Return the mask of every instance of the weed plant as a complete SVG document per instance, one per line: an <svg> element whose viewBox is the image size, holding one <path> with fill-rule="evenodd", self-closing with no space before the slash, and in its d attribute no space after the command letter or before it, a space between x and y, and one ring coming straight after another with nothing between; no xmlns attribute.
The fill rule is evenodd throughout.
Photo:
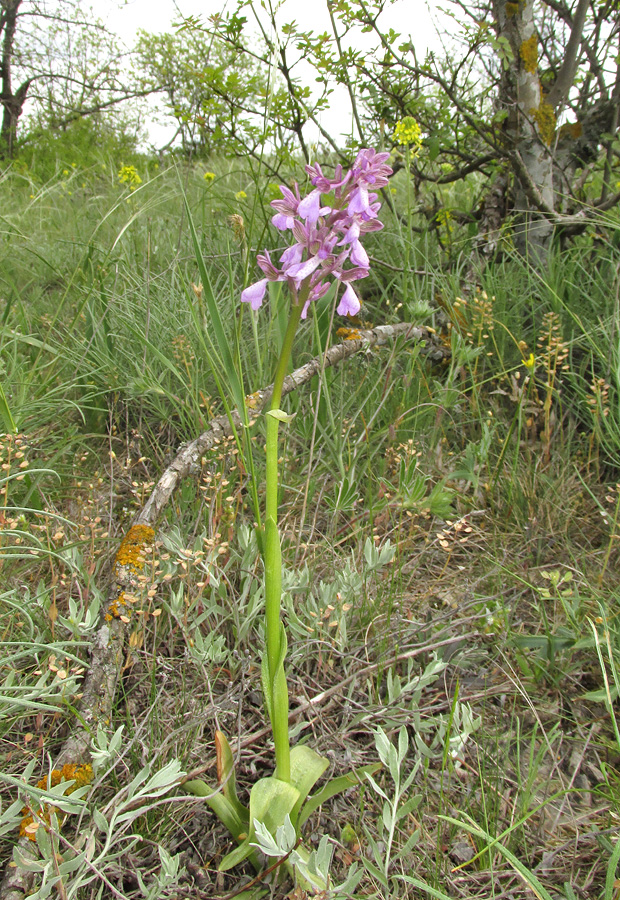
<svg viewBox="0 0 620 900"><path fill-rule="evenodd" d="M616 722L620 649L617 609L620 443L616 224L554 252L548 272L533 272L509 253L464 287L459 274L468 269L468 237L453 223L449 245L424 235L413 211L409 265L426 272L402 282L403 222L386 219L386 236L369 240L374 275L365 282L360 323L373 325L413 319L432 326L451 354L445 363L432 363L411 343L363 353L293 394L282 460L283 603L289 628L292 741L308 741L330 761L332 776L381 760L384 769L315 812L309 823L322 866L331 860L332 897L545 897L613 899L617 894L620 747ZM57 781L52 767L76 706L96 629L109 555L181 443L198 435L223 408L219 370L206 362L214 346L213 318L200 279L184 198L189 209L219 315L247 396L270 383L286 326L282 292L274 285L261 318L238 306L240 291L254 279L254 250L279 243L264 212L273 180L225 160L170 166L135 158L56 168L16 166L3 173L0 266L3 437L0 442L2 498L0 732L2 739L0 850L8 863L20 826L39 850L34 897L224 897L239 889L251 871L214 872L232 844L203 804L176 791L179 777L211 763L215 729L230 734L240 792L266 770L260 696L263 591L249 479L251 446L259 494L265 477L263 421L212 449L169 505L132 602L128 647L112 719L94 736L93 777L82 785L71 771ZM334 342L329 294L308 320L292 352L296 366ZM133 166L141 182L119 180L122 165ZM400 213L411 201L396 193Z"/></svg>

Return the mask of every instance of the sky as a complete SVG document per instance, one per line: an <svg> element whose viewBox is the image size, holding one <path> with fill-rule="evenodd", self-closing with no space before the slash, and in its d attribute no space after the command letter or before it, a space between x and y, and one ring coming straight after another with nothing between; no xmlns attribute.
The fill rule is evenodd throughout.
<svg viewBox="0 0 620 900"><path fill-rule="evenodd" d="M178 21L179 13L202 17L203 21L212 13L235 9L236 3L231 2L224 6L216 0L100 0L89 0L94 12L112 31L116 32L127 47L131 47L139 29L158 33L173 29L173 21ZM411 36L419 59L423 58L427 50L439 48L439 40L427 0L397 0L379 19L385 28L392 27L406 39ZM280 24L295 21L301 29L311 29L318 33L331 30L325 0L285 0L280 5L278 19ZM332 95L331 108L322 114L322 125L330 133L335 135L351 131L346 94L343 89L342 95ZM173 135L175 129L172 123L167 127L151 124L148 128L150 140L153 144L163 146ZM299 75L312 85L312 71L304 72L300 65ZM431 0L430 7L436 4Z"/></svg>
<svg viewBox="0 0 620 900"><path fill-rule="evenodd" d="M178 11L185 15L194 15L206 18L213 13L234 10L236 3L223 4L217 0L124 0L89 0L97 15L129 43L139 28L155 32L167 30L178 16ZM396 0L392 7L382 14L381 21L404 34L411 34L421 55L423 49L434 41L434 30L427 2L423 0ZM319 0L284 0L278 14L282 22L296 21L302 28L313 28L319 31L326 30L329 26L326 2Z"/></svg>

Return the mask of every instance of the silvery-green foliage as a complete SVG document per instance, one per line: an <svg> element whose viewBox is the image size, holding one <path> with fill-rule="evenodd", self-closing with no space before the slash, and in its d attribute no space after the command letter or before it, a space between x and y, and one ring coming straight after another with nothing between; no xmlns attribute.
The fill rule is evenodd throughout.
<svg viewBox="0 0 620 900"><path fill-rule="evenodd" d="M23 801L18 798L5 809L3 809L2 801L0 797L0 837L15 830L19 823L22 817Z"/></svg>
<svg viewBox="0 0 620 900"><path fill-rule="evenodd" d="M38 761L34 756L27 765L20 779L9 776L4 773L0 774L0 779L13 785L18 788L18 794L17 798L6 810L2 810L1 799L0 802L0 835L6 834L17 826L22 817L22 811L26 797L24 789L29 783Z"/></svg>
<svg viewBox="0 0 620 900"><path fill-rule="evenodd" d="M88 595L89 601L87 606L82 599L77 599L70 595L68 603L69 607L68 616L57 615L57 624L63 626L77 638L87 636L99 625L99 614L103 597L101 591L91 586Z"/></svg>
<svg viewBox="0 0 620 900"><path fill-rule="evenodd" d="M349 610L353 611L359 607L359 601L370 578L381 574L382 570L393 560L396 551L389 541L377 548L372 540L367 540L361 570L355 557L345 558L334 571L333 577L328 581L313 582L307 565L297 570L290 570L283 566L283 604L287 611L287 624L291 634L302 642L298 648L293 644L292 654L304 654L308 637L327 610L331 611L329 620L338 624L329 629L329 637L340 651L344 651L348 644L348 626Z"/></svg>
<svg viewBox="0 0 620 900"><path fill-rule="evenodd" d="M396 552L389 539L385 543L377 547L371 538L367 538L364 547L364 556L366 563L366 568L365 575L367 576L372 573L378 573L393 560Z"/></svg>
<svg viewBox="0 0 620 900"><path fill-rule="evenodd" d="M65 680L60 678L46 668L29 683L30 672L10 670L0 686L0 719L7 718L20 711L27 711L31 715L39 711L46 712L61 712L65 707L66 700L72 698L78 689L78 679L70 672ZM61 652L59 643L50 646L50 650Z"/></svg>
<svg viewBox="0 0 620 900"><path fill-rule="evenodd" d="M204 529L194 536L192 546L188 548L188 543L178 525L173 525L167 533L163 533L159 536L165 549L177 557L185 555L181 552L189 549L195 554L192 563L200 574L203 580L208 581L209 587L215 589L219 588L221 568L218 564L218 555L215 547L208 551L204 551L206 533ZM162 574L176 575L177 565L174 559L164 560L159 559L159 563L162 569Z"/></svg>
<svg viewBox="0 0 620 900"><path fill-rule="evenodd" d="M61 880L67 900L77 900L84 888L95 883L109 882L109 874L142 839L132 831L135 821L146 815L160 799L177 786L183 774L179 760L174 759L154 773L152 763L146 766L103 808L94 807L89 818L82 796L91 789L88 784L66 797L62 795L73 782L69 781L45 791L22 784L23 791L36 800L51 803L60 810L83 813L77 838L71 839L71 830L65 826L61 833L56 815L52 813L49 828L40 827L35 834L40 858L35 858L16 847L13 855L16 864L37 874L37 887L28 900L47 900ZM162 847L160 851L161 870L150 885L141 884L145 897L154 900L181 875L179 858L170 856ZM119 748L123 729L118 729L110 739L100 730L95 740L101 763L108 762Z"/></svg>
<svg viewBox="0 0 620 900"><path fill-rule="evenodd" d="M482 722L482 717L478 716L474 718L472 709L470 704L457 701L454 706L451 727L451 733L449 737L449 751L452 758L456 759L460 757L467 742L473 733L478 730Z"/></svg>
<svg viewBox="0 0 620 900"><path fill-rule="evenodd" d="M285 818L284 823L277 828L275 836L270 833L266 826L257 819L254 819L254 824L257 841L251 844L266 856L274 858L281 858L289 854L295 845L297 837L289 815L287 814Z"/></svg>
<svg viewBox="0 0 620 900"><path fill-rule="evenodd" d="M316 849L308 852L305 847L296 848L298 841L297 834L288 814L283 824L278 827L274 836L269 831L266 826L257 819L254 820L255 833L257 840L251 844L269 858L280 859L287 857L288 866L295 870L297 880L301 878L302 882L313 885L318 889L329 885L330 881L329 873L333 856L334 847L328 836L323 835Z"/></svg>
<svg viewBox="0 0 620 900"><path fill-rule="evenodd" d="M419 840L420 832L417 828L409 834L403 845L395 848L396 831L405 828L407 819L418 807L423 799L421 794L407 796L422 764L422 759L418 755L407 775L404 768L409 749L409 739L406 727L402 726L399 730L396 745L391 741L381 727L377 728L375 735L375 742L378 754L390 777L390 786L381 787L371 775L366 776L372 788L380 799L381 813L374 832L363 826L373 859L364 858L364 865L368 872L375 877L386 891L390 891L391 870L394 864L405 857Z"/></svg>
<svg viewBox="0 0 620 900"><path fill-rule="evenodd" d="M417 706L425 689L432 685L446 668L446 663L439 659L435 653L422 673L414 672L417 667L416 660L412 659L408 661L407 675L405 679L391 669L387 671L386 681L388 701L390 705L396 704L401 698L407 698L411 706Z"/></svg>
<svg viewBox="0 0 620 900"><path fill-rule="evenodd" d="M5 773L0 773L0 779L19 789L21 796L26 798L27 802L36 806L44 804L52 804L56 808L68 814L76 814L84 811L84 803L81 798L90 790L90 785L84 785L74 790L70 795L66 795L66 791L74 785L74 780L68 780L43 788L31 785L26 779L31 777L34 767L29 763L20 779Z"/></svg>
<svg viewBox="0 0 620 900"><path fill-rule="evenodd" d="M58 613L55 625L64 627L72 634L75 639L86 636L93 632L99 623L99 614L104 597L103 592L97 586L94 579L84 565L83 554L77 546L61 547L56 553L67 568L78 575L82 586L76 598L71 591L68 596L68 615L64 616ZM50 599L48 591L41 581L38 592L38 603L47 611L50 605Z"/></svg>
<svg viewBox="0 0 620 900"><path fill-rule="evenodd" d="M160 870L153 875L151 882L147 885L144 881L138 868L136 873L143 896L148 900L158 900L166 889L177 883L184 870L180 865L180 854L173 856L168 853L160 844L158 850L161 866Z"/></svg>
<svg viewBox="0 0 620 900"><path fill-rule="evenodd" d="M91 756L93 768L97 772L106 766L118 756L122 745L122 737L125 725L121 725L110 738L100 724L97 729L96 735L91 745Z"/></svg>
<svg viewBox="0 0 620 900"><path fill-rule="evenodd" d="M305 882L314 887L315 892L330 887L330 871L334 847L328 835L323 835L317 848L309 853L295 850L291 853L290 859L295 868L298 875Z"/></svg>
<svg viewBox="0 0 620 900"><path fill-rule="evenodd" d="M192 660L200 664L204 664L213 663L218 664L223 662L227 658L228 654L225 637L212 631L204 635L201 632L197 627L192 630L192 642L188 649L189 655Z"/></svg>
<svg viewBox="0 0 620 900"><path fill-rule="evenodd" d="M30 806L35 810L45 803L49 811L49 824L38 828L35 834L38 856L24 852L17 843L13 850L13 862L19 867L38 875L39 886L37 890L28 896L34 900L45 900L60 882L64 883L74 872L78 871L85 859L85 852L70 846L64 847L60 857L58 836L60 829L58 812L71 814L86 813L86 807L83 798L90 790L90 785L85 785L74 790L70 795L66 795L67 790L75 785L73 780L64 781L57 785L44 789L32 786L27 782L32 776L36 760L32 760L21 777L25 780L11 779L19 784L21 798L7 812L14 811L17 804L22 808L26 797ZM10 776L3 776L4 780L9 780Z"/></svg>

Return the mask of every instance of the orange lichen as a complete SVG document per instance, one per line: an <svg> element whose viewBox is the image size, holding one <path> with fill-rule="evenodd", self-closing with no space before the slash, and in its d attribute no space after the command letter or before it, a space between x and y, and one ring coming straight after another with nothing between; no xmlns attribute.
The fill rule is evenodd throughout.
<svg viewBox="0 0 620 900"><path fill-rule="evenodd" d="M547 146L550 146L555 136L556 120L555 112L552 106L543 100L537 110L532 108L531 113L532 117L536 123L540 137Z"/></svg>
<svg viewBox="0 0 620 900"><path fill-rule="evenodd" d="M362 339L362 336L358 330L356 329L345 327L340 327L337 331L337 336L343 340L358 340Z"/></svg>
<svg viewBox="0 0 620 900"><path fill-rule="evenodd" d="M60 769L53 769L49 776L41 779L37 782L36 787L42 790L47 790L58 785L64 781L71 781L75 782L65 791L66 795L73 793L76 789L92 782L93 776L93 770L90 764L78 766L71 764L66 764ZM49 828L52 812L57 810L52 804L42 804L35 814L30 806L23 807L22 812L23 817L20 823L20 838L25 836L32 841L36 841L36 832L41 823L45 823ZM63 814L62 822L67 816Z"/></svg>
<svg viewBox="0 0 620 900"><path fill-rule="evenodd" d="M523 61L525 70L530 73L534 73L537 71L538 63L538 43L536 35L532 33L532 36L521 44L520 51L520 56Z"/></svg>
<svg viewBox="0 0 620 900"><path fill-rule="evenodd" d="M130 611L127 607L125 593L121 591L116 599L111 602L104 617L105 621L110 621L114 618L119 618L126 622L129 621L129 617Z"/></svg>
<svg viewBox="0 0 620 900"><path fill-rule="evenodd" d="M566 123L561 126L559 130L559 135L560 139L565 138L569 138L576 140L583 134L583 128L581 122L577 121L572 123Z"/></svg>
<svg viewBox="0 0 620 900"><path fill-rule="evenodd" d="M131 527L121 543L115 559L115 567L127 567L136 573L143 569L144 563L143 550L153 542L155 534L154 529L148 526L142 525L136 525Z"/></svg>

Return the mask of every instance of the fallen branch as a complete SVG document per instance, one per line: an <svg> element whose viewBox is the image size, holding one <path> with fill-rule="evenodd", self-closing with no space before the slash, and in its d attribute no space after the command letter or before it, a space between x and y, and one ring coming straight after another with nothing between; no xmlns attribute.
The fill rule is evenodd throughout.
<svg viewBox="0 0 620 900"><path fill-rule="evenodd" d="M66 764L83 765L91 761L90 744L98 726L109 724L115 694L124 658L124 648L129 618L124 600L125 592L131 592L138 584L137 578L144 565L146 552L155 539L154 527L175 490L183 479L200 471L200 460L208 450L242 425L238 412L233 412L230 419L225 415L214 418L206 431L183 447L165 471L121 543L116 555L100 625L94 639L89 670L85 678L74 727L62 746L57 763L57 769ZM449 357L449 350L441 345L431 330L405 323L395 325L379 326L371 330L349 330L346 339L294 371L284 382L283 397L309 381L325 367L333 366L363 350L382 345L399 338L425 343L422 352L430 359L438 361ZM32 891L34 873L9 862L0 889L0 900L23 900ZM26 860L36 858L38 846L26 836L21 836L17 845L19 856ZM252 395L253 412L260 413L270 401L271 390L270 386ZM302 709L312 708L312 701Z"/></svg>
<svg viewBox="0 0 620 900"><path fill-rule="evenodd" d="M285 396L309 381L325 367L333 366L366 348L383 345L399 337L426 343L423 351L428 358L439 361L449 356L449 350L440 344L431 330L406 323L400 323L393 326L379 326L371 330L359 330L349 329L349 335L345 340L329 348L324 355L317 356L296 370L284 380L282 395ZM225 414L213 419L208 430L184 446L160 479L143 508L135 520L136 524L152 525L157 519L181 480L189 474L198 473L202 456L225 437L232 435L231 422ZM272 388L268 387L251 395L255 413L264 409L270 401ZM242 424L239 414L235 411L231 416L235 428L240 428Z"/></svg>

